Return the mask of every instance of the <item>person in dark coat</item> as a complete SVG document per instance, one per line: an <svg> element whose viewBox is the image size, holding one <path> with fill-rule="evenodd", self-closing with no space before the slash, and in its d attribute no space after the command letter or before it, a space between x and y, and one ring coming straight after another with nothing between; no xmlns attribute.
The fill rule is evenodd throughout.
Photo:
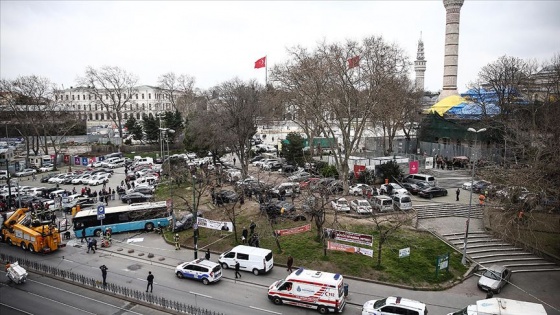
<svg viewBox="0 0 560 315"><path fill-rule="evenodd" d="M151 272L150 270L147 279L147 286L146 291L147 293L149 288L151 293L152 291L153 293L153 285L154 277Z"/></svg>
<svg viewBox="0 0 560 315"><path fill-rule="evenodd" d="M246 227L244 227L242 231L242 243L247 243L248 239L248 231Z"/></svg>
<svg viewBox="0 0 560 315"><path fill-rule="evenodd" d="M239 273L240 267L239 261L235 260L235 278L237 279L238 277L241 278L241 274Z"/></svg>
<svg viewBox="0 0 560 315"><path fill-rule="evenodd" d="M292 271L293 261L293 257L290 255L289 254L287 261L287 271L291 273Z"/></svg>
<svg viewBox="0 0 560 315"><path fill-rule="evenodd" d="M252 236L254 233L254 231L256 227L256 223L253 221L251 221L250 228L250 235Z"/></svg>
<svg viewBox="0 0 560 315"><path fill-rule="evenodd" d="M86 231L85 226L81 231L81 243L85 242L83 241L86 240Z"/></svg>
<svg viewBox="0 0 560 315"><path fill-rule="evenodd" d="M102 273L103 285L104 286L106 286L106 282L107 272L108 268L104 265L100 266L100 268Z"/></svg>
<svg viewBox="0 0 560 315"><path fill-rule="evenodd" d="M208 248L205 254L205 258L206 260L210 260L210 252L209 248Z"/></svg>
<svg viewBox="0 0 560 315"><path fill-rule="evenodd" d="M457 188L456 193L456 201L459 201L460 190L461 189Z"/></svg>

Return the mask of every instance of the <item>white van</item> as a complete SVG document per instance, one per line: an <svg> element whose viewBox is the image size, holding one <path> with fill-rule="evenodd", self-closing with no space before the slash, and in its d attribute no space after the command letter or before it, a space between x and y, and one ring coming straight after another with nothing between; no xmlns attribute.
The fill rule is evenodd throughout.
<svg viewBox="0 0 560 315"><path fill-rule="evenodd" d="M437 182L434 176L425 174L409 174L411 175L407 175L404 179L405 182L407 182L415 184L422 182L427 184L431 186L436 186Z"/></svg>
<svg viewBox="0 0 560 315"><path fill-rule="evenodd" d="M307 308L316 309L322 314L332 313L341 313L346 304L345 295L346 297L343 275L301 268L287 276L285 280L278 280L268 287L268 297L275 305L288 304Z"/></svg>
<svg viewBox="0 0 560 315"><path fill-rule="evenodd" d="M391 197L384 195L379 195L377 196L373 196L371 203L372 203L372 208L376 209L378 211L382 212L389 211L393 210L393 200Z"/></svg>
<svg viewBox="0 0 560 315"><path fill-rule="evenodd" d="M149 157L146 157L142 158L142 157L138 159L135 159L134 166L146 165L150 165L154 164L153 162L153 158Z"/></svg>
<svg viewBox="0 0 560 315"><path fill-rule="evenodd" d="M274 265L272 251L268 249L243 245L238 245L231 250L221 254L218 260L222 266L223 269L234 268L237 260L240 265L240 270L251 272L256 275L262 274L266 273L272 269Z"/></svg>
<svg viewBox="0 0 560 315"><path fill-rule="evenodd" d="M285 182L278 185L278 186L271 190L271 193L275 195L279 195L281 190L285 190L285 197L289 197L300 192L300 187L299 183L295 182Z"/></svg>
<svg viewBox="0 0 560 315"><path fill-rule="evenodd" d="M8 179L8 171L4 170L0 170L0 180L3 180Z"/></svg>
<svg viewBox="0 0 560 315"><path fill-rule="evenodd" d="M395 195L391 198L393 198L393 204L395 208L395 209L405 211L412 210L412 201L410 196L409 195L405 195L399 194L401 195Z"/></svg>

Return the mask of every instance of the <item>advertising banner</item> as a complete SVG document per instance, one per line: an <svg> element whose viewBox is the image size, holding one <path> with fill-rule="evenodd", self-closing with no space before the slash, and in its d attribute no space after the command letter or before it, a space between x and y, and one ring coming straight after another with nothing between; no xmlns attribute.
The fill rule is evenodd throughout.
<svg viewBox="0 0 560 315"><path fill-rule="evenodd" d="M86 157L82 157L81 160L82 163L80 163L84 166L87 166L88 162L88 158Z"/></svg>
<svg viewBox="0 0 560 315"><path fill-rule="evenodd" d="M350 253L361 254L367 256L373 257L373 250L344 244L328 241L328 246L326 247L330 250L334 250L346 252Z"/></svg>
<svg viewBox="0 0 560 315"><path fill-rule="evenodd" d="M70 155L64 155L63 159L64 163L68 164L70 161Z"/></svg>
<svg viewBox="0 0 560 315"><path fill-rule="evenodd" d="M343 241L353 243L364 245L372 246L373 242L373 238L372 235L368 235L351 232L331 229L326 228L324 229L325 235L329 238L334 239L339 241Z"/></svg>
<svg viewBox="0 0 560 315"><path fill-rule="evenodd" d="M74 158L74 165L79 165L81 164L80 160L81 161L80 157L76 156Z"/></svg>
<svg viewBox="0 0 560 315"><path fill-rule="evenodd" d="M211 220L200 217L197 218L197 223L198 227L202 227L212 229L230 232L234 231L233 230L233 226L232 222L219 221Z"/></svg>
<svg viewBox="0 0 560 315"><path fill-rule="evenodd" d="M432 157L426 157L425 168L426 169L433 169L433 164L434 158Z"/></svg>
<svg viewBox="0 0 560 315"><path fill-rule="evenodd" d="M354 174L356 178L359 176L360 172L364 171L366 170L366 166L364 165L354 165Z"/></svg>
<svg viewBox="0 0 560 315"><path fill-rule="evenodd" d="M311 224L309 224L302 226L288 229L276 230L275 231L276 235L279 236L288 235L297 234L310 231L311 229Z"/></svg>
<svg viewBox="0 0 560 315"><path fill-rule="evenodd" d="M409 164L409 174L418 174L419 168L419 161L410 161Z"/></svg>

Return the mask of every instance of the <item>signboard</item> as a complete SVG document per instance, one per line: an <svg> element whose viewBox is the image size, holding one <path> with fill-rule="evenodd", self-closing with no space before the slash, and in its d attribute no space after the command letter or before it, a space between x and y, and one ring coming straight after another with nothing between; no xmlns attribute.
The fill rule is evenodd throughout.
<svg viewBox="0 0 560 315"><path fill-rule="evenodd" d="M359 177L359 174L364 171L366 170L366 166L364 165L354 165L354 174L356 178Z"/></svg>
<svg viewBox="0 0 560 315"><path fill-rule="evenodd" d="M436 278L438 275L440 270L445 269L448 271L449 271L449 253L443 255L437 256L436 267Z"/></svg>
<svg viewBox="0 0 560 315"><path fill-rule="evenodd" d="M425 169L433 169L433 165L434 159L433 157L426 157L425 164Z"/></svg>
<svg viewBox="0 0 560 315"><path fill-rule="evenodd" d="M63 156L64 163L68 164L70 161L70 155L64 155L64 158Z"/></svg>
<svg viewBox="0 0 560 315"><path fill-rule="evenodd" d="M336 230L326 228L324 229L325 235L329 238L334 239L339 241L343 241L353 243L364 245L372 246L373 242L373 238L372 235L361 234L352 232Z"/></svg>
<svg viewBox="0 0 560 315"><path fill-rule="evenodd" d="M202 227L212 229L231 232L233 231L233 226L232 222L218 221L206 219L207 218L198 217L197 219L197 223L198 227Z"/></svg>
<svg viewBox="0 0 560 315"><path fill-rule="evenodd" d="M419 168L419 161L410 161L409 164L409 174L418 174Z"/></svg>
<svg viewBox="0 0 560 315"><path fill-rule="evenodd" d="M404 248L399 250L399 258L402 258L410 256L410 247L406 248Z"/></svg>
<svg viewBox="0 0 560 315"><path fill-rule="evenodd" d="M99 205L97 208L97 218L98 220L102 220L105 219L105 206L103 205Z"/></svg>
<svg viewBox="0 0 560 315"><path fill-rule="evenodd" d="M82 163L80 163L84 166L87 166L88 162L88 158L86 157L82 157L81 160Z"/></svg>
<svg viewBox="0 0 560 315"><path fill-rule="evenodd" d="M74 165L79 165L81 164L80 160L81 161L80 157L76 156L75 158L74 156Z"/></svg>
<svg viewBox="0 0 560 315"><path fill-rule="evenodd" d="M327 244L327 249L341 251L350 253L361 254L367 256L373 257L373 250L371 249L363 248L344 244L328 241Z"/></svg>
<svg viewBox="0 0 560 315"><path fill-rule="evenodd" d="M311 224L309 224L302 226L288 229L276 230L275 231L276 235L279 236L288 235L297 234L309 231L311 230Z"/></svg>

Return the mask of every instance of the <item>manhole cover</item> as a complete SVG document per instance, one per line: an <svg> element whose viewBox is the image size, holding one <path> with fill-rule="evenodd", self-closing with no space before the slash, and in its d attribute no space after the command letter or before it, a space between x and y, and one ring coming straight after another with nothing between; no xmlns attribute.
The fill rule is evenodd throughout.
<svg viewBox="0 0 560 315"><path fill-rule="evenodd" d="M138 264L134 264L129 266L126 268L132 271L134 271L142 268L142 266Z"/></svg>

